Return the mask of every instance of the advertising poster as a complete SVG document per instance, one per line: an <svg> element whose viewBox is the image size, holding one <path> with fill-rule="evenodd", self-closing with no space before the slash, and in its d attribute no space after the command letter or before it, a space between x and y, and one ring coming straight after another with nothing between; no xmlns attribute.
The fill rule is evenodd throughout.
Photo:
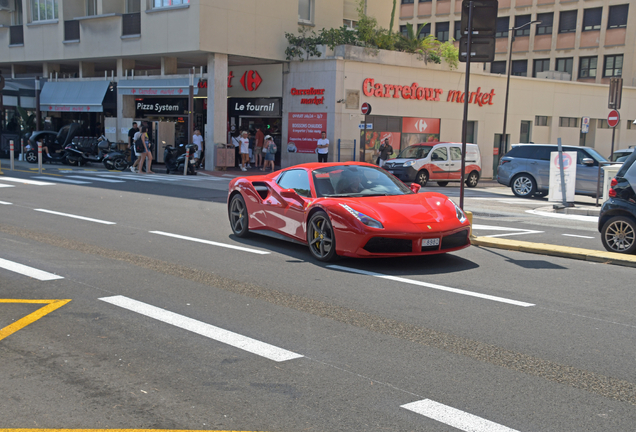
<svg viewBox="0 0 636 432"><path fill-rule="evenodd" d="M576 170L577 152L563 152L564 175L566 192L566 202L573 202L574 200L576 179ZM558 152L551 152L550 160L549 183L549 192L548 201L562 202L562 198L561 177L560 173L559 154Z"/></svg>
<svg viewBox="0 0 636 432"><path fill-rule="evenodd" d="M288 139L287 152L310 153L315 153L317 142L321 137L321 132L327 130L327 115L320 113L289 113L288 124Z"/></svg>
<svg viewBox="0 0 636 432"><path fill-rule="evenodd" d="M380 144L387 138L389 139L389 144L393 147L394 153L390 158L395 158L400 150L400 142L401 132L375 132L366 130L361 132L364 133L366 154L367 161L371 163L375 163L378 156Z"/></svg>

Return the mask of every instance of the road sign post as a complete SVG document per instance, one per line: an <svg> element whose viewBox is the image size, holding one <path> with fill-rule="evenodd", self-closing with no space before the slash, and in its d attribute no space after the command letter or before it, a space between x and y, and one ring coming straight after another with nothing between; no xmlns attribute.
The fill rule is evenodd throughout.
<svg viewBox="0 0 636 432"><path fill-rule="evenodd" d="M609 112L607 120L608 126L612 128L612 136L611 147L610 160L612 160L613 156L615 140L615 135L616 127L620 121L620 113L615 109ZM620 96L618 104L620 105Z"/></svg>

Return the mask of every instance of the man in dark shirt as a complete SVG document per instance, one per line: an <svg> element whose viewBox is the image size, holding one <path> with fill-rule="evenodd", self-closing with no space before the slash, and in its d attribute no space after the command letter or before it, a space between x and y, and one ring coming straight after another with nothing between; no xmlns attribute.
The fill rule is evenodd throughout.
<svg viewBox="0 0 636 432"><path fill-rule="evenodd" d="M130 149L131 153L131 165L135 163L136 157L133 140L135 133L139 131L138 126L136 122L133 122L132 127L129 131L128 134L128 148Z"/></svg>

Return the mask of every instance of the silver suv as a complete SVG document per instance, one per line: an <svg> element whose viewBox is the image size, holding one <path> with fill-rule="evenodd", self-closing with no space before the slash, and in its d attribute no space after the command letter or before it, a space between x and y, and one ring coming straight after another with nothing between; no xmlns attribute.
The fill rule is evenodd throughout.
<svg viewBox="0 0 636 432"><path fill-rule="evenodd" d="M501 158L497 171L497 181L501 184L511 187L513 193L519 197L529 197L533 195L546 195L549 187L550 153L558 151L558 146L553 144L520 144L515 146ZM608 161L595 150L589 147L563 146L563 151L577 152L577 160L575 194L596 196L599 163ZM601 172L601 184L604 179Z"/></svg>

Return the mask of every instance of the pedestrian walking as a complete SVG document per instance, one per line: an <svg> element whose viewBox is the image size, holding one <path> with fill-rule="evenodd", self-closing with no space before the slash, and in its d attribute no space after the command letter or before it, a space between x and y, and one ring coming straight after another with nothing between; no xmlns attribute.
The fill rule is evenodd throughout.
<svg viewBox="0 0 636 432"><path fill-rule="evenodd" d="M383 167L386 162L393 153L393 149L391 145L389 144L389 140L390 139L386 138L385 139L380 146L379 149L380 154L379 155L379 167Z"/></svg>
<svg viewBox="0 0 636 432"><path fill-rule="evenodd" d="M263 126L258 124L257 129L255 137L254 157L255 163L255 168L263 168L264 163L263 154L263 148L265 136L262 130Z"/></svg>
<svg viewBox="0 0 636 432"><path fill-rule="evenodd" d="M140 153L138 161L138 173L143 173L143 165L146 161L146 173L155 174L151 170L152 159L152 155L151 151L152 149L147 132L147 126L142 126L140 134L138 138L142 141L144 151Z"/></svg>
<svg viewBox="0 0 636 432"><path fill-rule="evenodd" d="M242 171L247 171L247 167L249 160L249 144L248 133L247 131L243 131L239 140L240 144L241 163L240 167Z"/></svg>
<svg viewBox="0 0 636 432"><path fill-rule="evenodd" d="M133 122L132 127L129 129L128 134L128 149L130 150L131 160L130 158L131 166L134 166L135 162L137 158L136 153L134 149L134 137L135 135L139 130L137 122Z"/></svg>
<svg viewBox="0 0 636 432"><path fill-rule="evenodd" d="M195 167L199 167L199 161L201 160L203 149L203 138L201 134L201 132L199 128L195 128L192 143L193 141L193 144L197 145L197 151L195 152L194 159L194 163Z"/></svg>
<svg viewBox="0 0 636 432"><path fill-rule="evenodd" d="M318 155L318 162L321 163L327 162L328 158L329 145L329 141L326 137L326 132L322 130L321 134L321 138L317 142L317 147L316 151Z"/></svg>
<svg viewBox="0 0 636 432"><path fill-rule="evenodd" d="M272 136L268 135L265 138L265 142L262 148L267 151L264 154L264 165L261 170L267 171L268 167L271 167L271 172L275 171L275 156L277 151L277 147L273 140Z"/></svg>

